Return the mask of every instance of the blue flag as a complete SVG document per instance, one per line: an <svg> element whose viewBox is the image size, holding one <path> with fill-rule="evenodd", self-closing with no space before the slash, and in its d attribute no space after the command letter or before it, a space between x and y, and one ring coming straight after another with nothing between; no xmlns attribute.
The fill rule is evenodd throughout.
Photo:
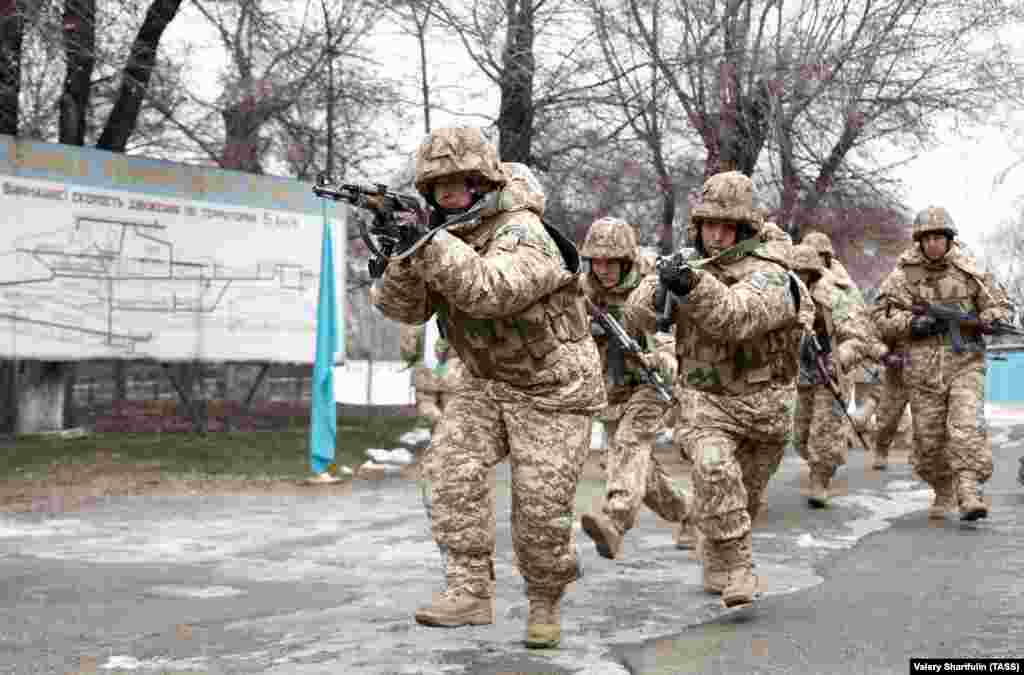
<svg viewBox="0 0 1024 675"><path fill-rule="evenodd" d="M312 398L310 416L310 458L312 471L319 476L334 462L337 430L336 405L334 390L334 367L335 355L339 348L337 308L331 227L325 209L322 244L316 330L315 359L312 381Z"/></svg>

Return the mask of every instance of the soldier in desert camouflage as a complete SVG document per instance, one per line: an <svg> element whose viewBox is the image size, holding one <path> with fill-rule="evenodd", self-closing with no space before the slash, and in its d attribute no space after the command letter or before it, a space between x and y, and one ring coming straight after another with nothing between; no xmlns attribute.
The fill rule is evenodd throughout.
<svg viewBox="0 0 1024 675"><path fill-rule="evenodd" d="M417 622L435 627L493 623L494 603L491 575L495 541L494 503L490 486L492 467L507 458L511 468L513 545L519 570L525 578L529 610L525 643L529 647L553 647L560 641L560 606L565 587L580 576L574 536L574 497L582 468L589 452L593 415L607 404L599 354L590 334L590 322L579 286L579 257L574 245L541 221L544 203L524 177L512 177L499 163L496 149L477 128L446 128L434 130L418 148L416 189L433 205L436 222L473 211L478 217L440 231L412 255L390 265L372 290L374 305L394 320L421 325L436 313L448 340L465 365L464 381L444 410L425 468L431 496L434 539L448 549L447 588L416 613Z"/></svg>
<svg viewBox="0 0 1024 675"><path fill-rule="evenodd" d="M988 506L980 495L979 486L991 478L993 463L984 410L985 346L982 336L993 321L1008 321L1012 306L988 274L980 272L974 259L953 245L958 231L945 208L930 206L916 215L912 236L916 246L903 253L896 268L883 283L884 290L873 313L883 337L889 341L908 341L903 372L905 385L909 388L915 435L914 471L935 490L934 510L946 510L955 497L962 519L971 521L988 516ZM954 349L948 323L927 314L915 314L909 309L919 303L952 303L965 312L974 312L981 322L978 328L963 327L961 351Z"/></svg>
<svg viewBox="0 0 1024 675"><path fill-rule="evenodd" d="M802 353L795 424L796 445L799 455L808 463L809 479L807 498L810 505L821 508L827 505L829 487L837 469L846 464L848 423L845 413L824 378L845 379L855 365L865 359L879 359L888 352L879 339L855 287L843 279L834 277L824 266L816 250L804 243L793 248L791 258L793 268L810 290L816 307L814 333L824 352L822 358L830 372L820 373L813 350L807 342Z"/></svg>
<svg viewBox="0 0 1024 675"><path fill-rule="evenodd" d="M736 171L714 174L704 183L701 203L690 212L697 248L705 260L682 266L676 255L661 264L657 276L647 277L631 295L626 306L639 308L638 317L664 311L662 287L679 301L668 303L675 326L679 378L694 391L695 410L686 446L694 461L692 514L702 538L703 585L706 592L720 594L726 607L751 603L758 594L758 579L753 573L751 526L761 508L761 495L780 462L786 445L791 439L800 338L811 326L814 309L807 287L788 269L788 252L784 242L760 240L762 220L753 203L753 185L749 178Z"/></svg>
<svg viewBox="0 0 1024 675"><path fill-rule="evenodd" d="M676 542L681 548L689 545L684 536L688 498L682 486L671 479L653 455L654 440L661 421L669 410L671 404L660 399L653 386L643 382L635 356L623 352L594 320L591 327L605 370L609 406L601 415L609 441L605 456L606 478L606 497L599 511L582 515L581 522L584 530L594 542L600 555L612 559L620 557L625 533L635 525L641 502L665 520L676 524ZM650 349L648 363L660 367L665 383L672 383L675 374L674 337L667 335L657 342L655 336L636 331L624 320L622 308L629 294L643 278L654 272L654 259L640 254L634 228L627 222L613 218L602 218L591 224L580 253L587 263L581 285L588 300L613 316L644 349Z"/></svg>

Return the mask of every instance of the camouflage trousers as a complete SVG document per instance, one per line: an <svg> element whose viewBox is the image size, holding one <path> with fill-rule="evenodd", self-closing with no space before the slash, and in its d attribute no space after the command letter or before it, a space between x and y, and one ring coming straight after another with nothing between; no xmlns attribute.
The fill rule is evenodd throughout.
<svg viewBox="0 0 1024 675"><path fill-rule="evenodd" d="M712 395L701 392L694 396L695 407L694 424L685 441L688 453L694 458L693 479L693 501L691 516L706 541L719 542L740 538L749 533L762 505L762 496L769 480L781 462L787 442L791 440L794 386L773 386L765 390L737 396Z"/></svg>
<svg viewBox="0 0 1024 675"><path fill-rule="evenodd" d="M903 385L902 374L886 367L882 376L881 392L877 394L879 399L876 408L876 427L873 440L876 454L883 458L887 457L890 449L902 426L902 422L910 400L910 394L907 388Z"/></svg>
<svg viewBox="0 0 1024 675"><path fill-rule="evenodd" d="M848 448L845 417L841 406L826 385L798 386L797 407L794 422L797 452L807 463L811 472L832 476L838 467L846 464Z"/></svg>
<svg viewBox="0 0 1024 675"><path fill-rule="evenodd" d="M953 374L947 380L948 386L942 389L915 387L910 389L910 403L913 419L915 447L911 462L916 474L933 487L945 485L962 472L972 472L979 483L987 482L991 477L993 469L993 459L984 411L984 383L985 373L983 364Z"/></svg>
<svg viewBox="0 0 1024 675"><path fill-rule="evenodd" d="M689 499L684 488L672 479L653 455L654 443L660 421L665 417L669 405L660 399L652 386L639 386L622 407L622 416L616 420L604 420L609 440L603 464L606 471L606 499L602 510L625 532L634 526L638 517L641 502L663 519L670 522L683 522L687 517Z"/></svg>
<svg viewBox="0 0 1024 675"><path fill-rule="evenodd" d="M593 414L544 410L528 404L495 401L476 391L461 390L449 401L428 453L424 476L432 520L432 534L439 547L447 551L446 575L450 584L465 586L478 597L491 596L490 574L495 544L495 505L492 467L507 458L511 468L511 512L513 545L518 565L530 588L556 593L577 578L574 501L578 482L590 447Z"/></svg>

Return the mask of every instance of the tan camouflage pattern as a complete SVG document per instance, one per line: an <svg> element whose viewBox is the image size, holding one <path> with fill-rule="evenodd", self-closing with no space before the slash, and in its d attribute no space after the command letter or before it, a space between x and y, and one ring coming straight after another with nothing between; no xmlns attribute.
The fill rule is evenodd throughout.
<svg viewBox="0 0 1024 675"><path fill-rule="evenodd" d="M597 220L591 224L580 251L581 256L589 259L596 258L617 259L635 261L639 255L637 237L634 227L619 218L606 217Z"/></svg>
<svg viewBox="0 0 1024 675"><path fill-rule="evenodd" d="M625 383L617 386L611 379L608 367L609 336L595 337L606 378L605 384L609 405L599 414L609 439L603 463L606 473L606 499L602 509L624 533L635 524L641 502L665 520L679 522L684 521L688 502L685 490L672 480L653 455L656 434L670 406L661 400L652 386L640 383L639 361L630 355L625 358ZM590 301L608 311L641 346L650 351L665 381L671 383L675 378L674 337L637 330L623 309L630 294L645 277L654 273L655 256L635 255L630 269L616 286L607 289L588 271L581 279L581 289ZM635 236L630 225L621 220L601 219L593 223L585 241L594 245L590 252L631 244L636 255ZM621 257L597 255L592 257Z"/></svg>
<svg viewBox="0 0 1024 675"><path fill-rule="evenodd" d="M833 476L837 468L847 463L847 425L841 405L837 402L829 389L824 385L798 385L798 397L794 425L795 444L798 455L807 463L812 474Z"/></svg>
<svg viewBox="0 0 1024 675"><path fill-rule="evenodd" d="M808 233L802 237L800 245L807 246L813 249L816 253L821 254L826 253L834 258L835 252L830 237L823 232L818 231L814 231Z"/></svg>
<svg viewBox="0 0 1024 675"><path fill-rule="evenodd" d="M693 515L700 533L712 545L746 536L759 511L763 489L781 461L786 444L792 440L800 336L811 327L815 309L807 287L787 271L785 260L789 247L780 242L767 242L746 255L724 253L700 266L695 287L674 308L677 357L680 365L677 383L691 389L692 410L680 410L680 418L687 417L686 455L693 458ZM650 330L654 321L646 316L654 306L658 278L649 277L628 297L627 310L637 309L636 324Z"/></svg>
<svg viewBox="0 0 1024 675"><path fill-rule="evenodd" d="M629 294L638 286L642 279L654 272L655 257L641 254L634 262L619 284L611 288L605 288L589 271L580 277L581 290L590 301L609 312L641 346L651 350L655 345L652 331L637 330L629 313L624 308ZM632 396L640 381L639 359L627 354L625 361L625 384L617 385L611 380L608 364L608 335L594 338L600 356L609 406L599 414L599 419L606 421L619 419L623 413L622 407ZM674 340L668 349L674 349ZM671 373L662 373L667 377Z"/></svg>
<svg viewBox="0 0 1024 675"><path fill-rule="evenodd" d="M833 257L830 262L828 270L835 279L842 281L850 285L855 286L855 284L845 267L839 260Z"/></svg>
<svg viewBox="0 0 1024 675"><path fill-rule="evenodd" d="M415 185L418 192L425 197L430 196L431 184L444 177L459 173L476 172L499 187L505 184L508 175L501 170L496 147L485 138L480 128L470 127L437 128L423 139L417 151Z"/></svg>
<svg viewBox="0 0 1024 675"><path fill-rule="evenodd" d="M814 306L807 288L784 267L789 248L780 242L767 242L733 261L728 252L706 262L697 273L699 282L683 301L674 304L673 313L679 374L684 386L716 393L741 393L760 388L771 382L790 382L796 375L800 338L804 329L810 329L814 315ZM643 280L627 303L627 314L643 311L630 318L640 330L653 330L655 317L651 311L658 282L655 275ZM799 289L801 301L798 317L793 287Z"/></svg>
<svg viewBox="0 0 1024 675"><path fill-rule="evenodd" d="M472 386L461 389L450 402L433 442L425 471L432 509L432 532L436 542L449 551L447 576L480 597L491 597L489 570L477 561L492 559L495 543L493 466L506 459L510 462L512 500L511 513L513 545L518 566L531 589L549 589L553 594L577 578L574 501L577 484L590 448L591 414L543 410L533 405L498 400L485 389Z"/></svg>
<svg viewBox="0 0 1024 675"><path fill-rule="evenodd" d="M880 387L877 392L876 419L872 432L875 453L883 458L888 456L895 440L900 437L901 445L911 450L914 446L913 441L911 417L909 408L910 396L908 389L904 386L901 369L883 368ZM911 462L916 471L917 456L916 452L911 455Z"/></svg>
<svg viewBox="0 0 1024 675"><path fill-rule="evenodd" d="M840 394L849 402L853 367L864 359L876 360L888 351L880 339L857 289L835 278L821 266L820 256L809 246L802 244L794 248L794 263L805 257L799 264L813 266L816 257L818 268L825 272L810 288L816 309L815 329L819 336L828 334L834 351L834 362L840 381ZM843 407L837 400L820 374L814 371L813 377L801 376L794 424L797 452L807 463L812 474L830 477L847 462L848 438L852 432Z"/></svg>
<svg viewBox="0 0 1024 675"><path fill-rule="evenodd" d="M545 230L524 189L513 182L502 191L497 205L512 210L487 210L480 224L471 231L441 232L413 256L388 267L371 291L372 302L388 317L406 323L424 323L435 311L446 327L446 335L470 375L487 381L486 385L499 400L528 402L552 410L598 411L606 404L600 358L590 334L590 320L578 287L579 277L567 269L551 235Z"/></svg>
<svg viewBox="0 0 1024 675"><path fill-rule="evenodd" d="M622 414L620 418L605 425L610 440L603 463L606 468L606 499L602 509L623 533L632 528L637 520L641 503L649 508L666 521L678 523L686 520L690 498L686 489L671 478L655 457L653 451L656 434L662 420L670 405L660 399L652 386L635 387L632 397L621 406Z"/></svg>
<svg viewBox="0 0 1024 675"><path fill-rule="evenodd" d="M918 241L926 234L932 232L948 233L952 239L957 236L957 229L948 211L944 207L930 206L916 214L912 231L912 237L914 241Z"/></svg>
<svg viewBox="0 0 1024 675"><path fill-rule="evenodd" d="M750 178L738 171L730 171L716 174L707 179L703 185L700 203L691 210L690 220L694 225L704 220L720 220L741 223L747 223L753 226L755 232L760 232L762 224L762 211L753 206L753 184Z"/></svg>
<svg viewBox="0 0 1024 675"><path fill-rule="evenodd" d="M823 262L817 250L807 244L803 243L793 247L790 254L791 265L794 271L807 271L822 274L824 270Z"/></svg>
<svg viewBox="0 0 1024 675"><path fill-rule="evenodd" d="M980 273L973 259L955 246L939 261L928 261L917 246L902 253L897 267L883 282L873 316L885 340L892 342L906 342L907 363L903 370L903 380L910 393L916 453L915 468L918 474L934 488L943 485L951 476L972 471L979 482L986 482L992 474L992 458L984 412L984 380L986 367L983 344L979 338L971 343L968 334L964 332L966 351L954 353L948 334L909 341L912 314L895 305L909 306L918 302L939 302L959 305L963 310L975 312L984 320L1006 320L1011 308L1002 293L994 292L989 277Z"/></svg>
<svg viewBox="0 0 1024 675"><path fill-rule="evenodd" d="M401 324L400 329L400 352L402 360L413 370L413 383L416 413L422 419L432 428L439 422L447 402L463 377L463 366L454 350L446 349L443 355L438 353L439 362L432 369L424 364L424 326ZM438 339L436 350L447 346L446 340Z"/></svg>
<svg viewBox="0 0 1024 675"><path fill-rule="evenodd" d="M387 316L404 323L423 324L436 312L449 342L465 368L434 435L424 468L424 487L429 497L434 539L447 555L448 588L461 587L479 597L490 597L495 525L492 466L507 458L511 466L513 544L520 570L531 589L558 595L578 574L573 531L575 490L590 447L593 413L607 404L598 355L577 274L569 270L555 242L541 222L544 200L529 175L509 173L508 183L496 195L478 223L440 234L411 257L389 266L371 290L372 303Z"/></svg>

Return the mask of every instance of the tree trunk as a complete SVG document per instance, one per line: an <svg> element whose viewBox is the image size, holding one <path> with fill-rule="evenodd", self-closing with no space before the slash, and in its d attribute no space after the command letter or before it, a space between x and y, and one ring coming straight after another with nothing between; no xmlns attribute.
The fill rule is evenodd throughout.
<svg viewBox="0 0 1024 675"><path fill-rule="evenodd" d="M531 164L531 155L534 111L533 96L533 82L535 70L535 61L533 52L534 34L532 0L506 0L506 12L508 23L500 85L501 97L498 125L500 136L499 153L502 161Z"/></svg>
<svg viewBox="0 0 1024 675"><path fill-rule="evenodd" d="M63 16L64 47L67 67L59 108L59 143L80 146L84 144L91 89L91 81L96 59L95 21L96 15L95 0L66 0Z"/></svg>
<svg viewBox="0 0 1024 675"><path fill-rule="evenodd" d="M20 85L21 81L21 57L24 28L24 13L23 0L7 0L0 7L0 134L15 136L18 134Z"/></svg>
<svg viewBox="0 0 1024 675"><path fill-rule="evenodd" d="M0 363L0 433L15 434L17 427L18 397L18 375L19 365L17 359L2 359Z"/></svg>
<svg viewBox="0 0 1024 675"><path fill-rule="evenodd" d="M115 152L124 152L128 141L135 129L141 105L147 91L162 34L178 12L182 0L153 0L132 45L129 57L122 74L120 89L117 99L97 144L98 148Z"/></svg>
<svg viewBox="0 0 1024 675"><path fill-rule="evenodd" d="M222 168L257 174L263 174L257 146L259 129L263 122L254 113L256 102L245 99L240 103L221 111L224 122L226 143L220 163Z"/></svg>

